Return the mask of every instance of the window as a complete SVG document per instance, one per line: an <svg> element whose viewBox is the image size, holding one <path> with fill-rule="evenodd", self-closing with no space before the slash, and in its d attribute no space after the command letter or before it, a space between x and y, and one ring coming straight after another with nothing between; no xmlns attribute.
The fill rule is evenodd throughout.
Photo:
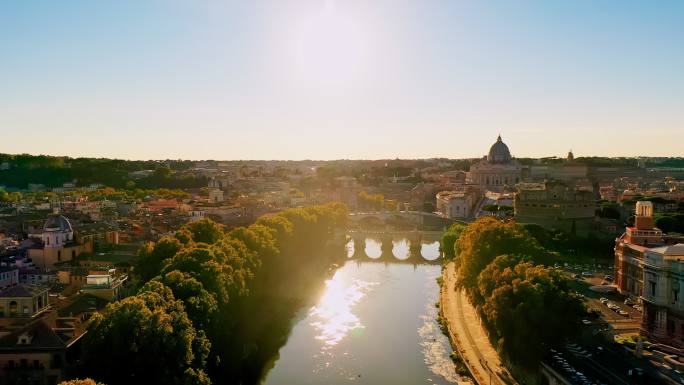
<svg viewBox="0 0 684 385"><path fill-rule="evenodd" d="M677 288L672 290L672 297L674 302L678 302L680 300L678 299L679 289Z"/></svg>
<svg viewBox="0 0 684 385"><path fill-rule="evenodd" d="M656 294L656 282L652 281L649 281L650 289L650 295L655 296Z"/></svg>
<svg viewBox="0 0 684 385"><path fill-rule="evenodd" d="M17 312L18 305L16 301L11 301L9 304L9 311L10 315L15 315Z"/></svg>

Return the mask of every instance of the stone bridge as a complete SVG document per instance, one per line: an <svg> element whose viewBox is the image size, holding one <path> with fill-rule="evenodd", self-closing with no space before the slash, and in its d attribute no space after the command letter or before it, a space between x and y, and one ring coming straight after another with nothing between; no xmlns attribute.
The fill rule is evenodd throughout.
<svg viewBox="0 0 684 385"><path fill-rule="evenodd" d="M449 226L456 221L452 219L446 218L433 213L417 211L379 211L377 212L358 212L348 214L348 222L350 227L355 228L386 228L390 227L399 228L428 228L443 229Z"/></svg>
<svg viewBox="0 0 684 385"><path fill-rule="evenodd" d="M377 261L418 264L442 264L441 239L442 231L383 231L361 230L351 230L347 233L354 245L354 253L352 257L360 259ZM431 243L433 242L440 242L440 248L439 257L434 260L426 259L422 254L422 248L425 243ZM394 239L404 239L408 241L409 247L409 254L408 258L399 258L394 253ZM375 258L371 257L366 254L366 242L369 238L381 242L381 255Z"/></svg>

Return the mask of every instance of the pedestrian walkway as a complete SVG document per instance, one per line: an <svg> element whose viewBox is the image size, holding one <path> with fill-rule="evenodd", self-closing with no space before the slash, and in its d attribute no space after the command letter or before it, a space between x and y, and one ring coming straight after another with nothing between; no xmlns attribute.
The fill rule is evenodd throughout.
<svg viewBox="0 0 684 385"><path fill-rule="evenodd" d="M498 354L488 339L486 331L482 325L475 309L468 300L463 290L455 291L455 265L452 261L445 266L440 304L443 317L446 319L451 339L454 345L454 349L458 351L476 381L480 385L496 385L517 384L503 367Z"/></svg>

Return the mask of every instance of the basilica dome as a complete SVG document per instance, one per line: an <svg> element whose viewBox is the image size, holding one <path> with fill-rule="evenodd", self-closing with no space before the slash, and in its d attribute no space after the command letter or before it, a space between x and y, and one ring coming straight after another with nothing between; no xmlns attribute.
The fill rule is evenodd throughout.
<svg viewBox="0 0 684 385"><path fill-rule="evenodd" d="M491 163L510 163L512 159L508 146L503 142L500 135L499 135L496 142L492 145L490 149L487 157L487 161Z"/></svg>
<svg viewBox="0 0 684 385"><path fill-rule="evenodd" d="M57 214L51 214L46 220L42 229L45 231L73 232L72 226L67 218L61 215Z"/></svg>

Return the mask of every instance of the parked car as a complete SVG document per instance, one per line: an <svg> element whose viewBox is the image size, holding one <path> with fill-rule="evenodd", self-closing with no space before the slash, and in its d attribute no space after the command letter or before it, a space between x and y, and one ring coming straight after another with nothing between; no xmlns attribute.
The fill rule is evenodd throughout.
<svg viewBox="0 0 684 385"><path fill-rule="evenodd" d="M587 278L589 278L593 277L593 273L588 271L584 271L583 273L582 271L582 277Z"/></svg>
<svg viewBox="0 0 684 385"><path fill-rule="evenodd" d="M630 298L626 298L624 301L624 304L630 306L634 305L637 303Z"/></svg>

